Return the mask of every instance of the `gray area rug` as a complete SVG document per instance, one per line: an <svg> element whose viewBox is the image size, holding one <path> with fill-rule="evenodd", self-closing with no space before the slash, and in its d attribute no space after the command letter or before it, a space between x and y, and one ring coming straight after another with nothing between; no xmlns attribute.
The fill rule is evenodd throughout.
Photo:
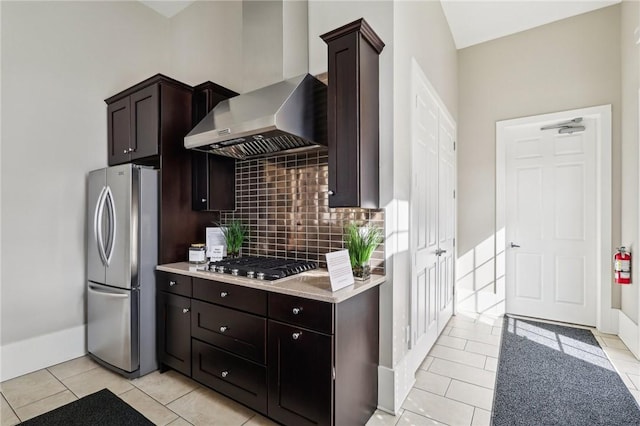
<svg viewBox="0 0 640 426"><path fill-rule="evenodd" d="M588 330L518 319L505 316L498 366L492 417L492 426L515 425L640 425L640 408L605 355L592 333Z"/></svg>
<svg viewBox="0 0 640 426"><path fill-rule="evenodd" d="M93 394L89 395L46 413L21 423L21 425L38 426L64 425L83 426L153 426L153 423L106 388Z"/></svg>

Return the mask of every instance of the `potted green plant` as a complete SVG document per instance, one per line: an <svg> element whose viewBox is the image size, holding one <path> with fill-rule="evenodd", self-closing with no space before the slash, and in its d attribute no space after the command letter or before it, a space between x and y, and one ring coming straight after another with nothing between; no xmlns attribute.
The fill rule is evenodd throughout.
<svg viewBox="0 0 640 426"><path fill-rule="evenodd" d="M248 235L248 226L244 224L238 219L233 219L224 226L220 226L224 236L227 248L227 255L230 257L238 257L240 252L241 247Z"/></svg>
<svg viewBox="0 0 640 426"><path fill-rule="evenodd" d="M345 244L349 253L350 261L354 276L357 280L365 280L369 278L371 273L369 260L373 252L383 240L383 234L381 229L375 226L370 225L360 226L353 222L345 227Z"/></svg>

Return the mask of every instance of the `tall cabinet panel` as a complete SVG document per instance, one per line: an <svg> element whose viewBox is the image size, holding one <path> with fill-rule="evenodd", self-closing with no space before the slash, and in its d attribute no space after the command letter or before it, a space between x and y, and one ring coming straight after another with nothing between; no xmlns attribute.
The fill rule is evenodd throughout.
<svg viewBox="0 0 640 426"><path fill-rule="evenodd" d="M360 19L321 36L328 45L328 96L329 202L329 207L348 207L379 208L379 70L378 57L385 45L364 19Z"/></svg>

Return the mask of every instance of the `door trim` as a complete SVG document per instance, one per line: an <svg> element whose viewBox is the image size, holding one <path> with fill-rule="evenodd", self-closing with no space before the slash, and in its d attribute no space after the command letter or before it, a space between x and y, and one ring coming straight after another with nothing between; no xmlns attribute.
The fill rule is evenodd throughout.
<svg viewBox="0 0 640 426"><path fill-rule="evenodd" d="M499 230L504 229L506 221L506 137L505 133L507 128L547 121L553 122L561 120L568 116L579 116L596 118L598 127L596 134L596 158L597 182L596 201L598 208L596 213L597 229L597 250L596 257L599 261L596 266L597 273L596 282L597 289L596 306L596 326L598 330L605 332L617 332L618 324L618 311L612 308L611 282L612 270L611 264L612 250L612 141L611 104L500 121L496 122L496 199L495 222L496 236L505 234ZM494 250L496 254L502 252L507 242L496 237Z"/></svg>

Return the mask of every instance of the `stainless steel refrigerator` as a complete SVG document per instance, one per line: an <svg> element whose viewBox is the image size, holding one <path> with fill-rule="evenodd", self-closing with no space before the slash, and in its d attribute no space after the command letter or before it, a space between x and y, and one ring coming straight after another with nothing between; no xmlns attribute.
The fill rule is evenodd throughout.
<svg viewBox="0 0 640 426"><path fill-rule="evenodd" d="M92 357L103 365L129 378L138 377L157 369L155 337L155 268L157 263L158 241L158 170L128 164L91 171L88 177L88 197L87 222L88 226L87 261L88 282L87 287L87 335L88 351Z"/></svg>

